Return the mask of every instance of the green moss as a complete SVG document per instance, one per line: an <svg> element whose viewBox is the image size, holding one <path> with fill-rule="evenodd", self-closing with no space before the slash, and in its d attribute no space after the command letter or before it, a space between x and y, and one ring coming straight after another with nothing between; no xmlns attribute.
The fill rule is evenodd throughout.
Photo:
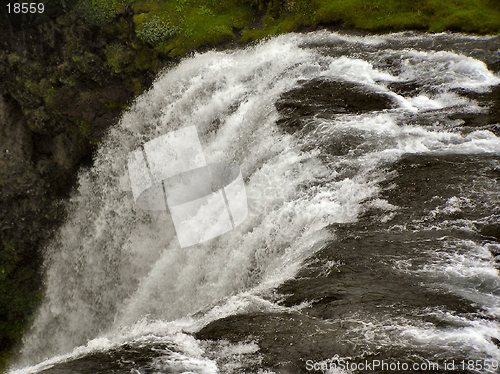
<svg viewBox="0 0 500 374"><path fill-rule="evenodd" d="M41 106L35 109L27 111L27 116L30 120L29 119L28 125L29 129L34 133L39 134L46 134L49 129L48 124L50 119L49 115L43 106Z"/></svg>
<svg viewBox="0 0 500 374"><path fill-rule="evenodd" d="M154 50L146 48L142 48L137 50L134 60L134 69L139 72L148 71L156 72L159 67L159 63L158 59L157 54Z"/></svg>
<svg viewBox="0 0 500 374"><path fill-rule="evenodd" d="M113 73L118 74L122 72L132 61L133 57L133 53L124 45L116 43L108 45L105 50L105 54L107 63Z"/></svg>
<svg viewBox="0 0 500 374"><path fill-rule="evenodd" d="M143 41L152 45L157 45L170 39L178 33L178 30L167 17L160 17L157 15L141 14L133 18L136 25L136 30L138 38Z"/></svg>
<svg viewBox="0 0 500 374"><path fill-rule="evenodd" d="M21 61L21 57L16 53L12 52L14 53L9 53L7 56L7 60L9 64L9 65L13 66L17 64L17 63Z"/></svg>
<svg viewBox="0 0 500 374"><path fill-rule="evenodd" d="M81 120L78 125L78 128L80 133L84 138L88 138L90 137L92 132L92 128L91 124L86 121L82 120Z"/></svg>
<svg viewBox="0 0 500 374"><path fill-rule="evenodd" d="M261 39L268 36L297 30L303 27L325 24L333 24L345 27L374 31L386 31L414 29L432 31L442 31L446 30L485 33L498 33L500 29L500 9L493 0L374 0L370 1L362 0L230 0L222 2L211 0L178 0L174 1L148 0L137 0L132 3L137 35L141 41L154 46L157 51L172 56L181 56L202 46L215 45L225 41L238 39L243 42Z"/></svg>
<svg viewBox="0 0 500 374"><path fill-rule="evenodd" d="M182 55L202 46L216 45L226 40L231 40L236 38L234 31L248 26L252 21L254 13L250 5L240 0L229 0L224 2L193 0L159 1L144 0L134 2L133 10L141 13L134 15L134 21L139 39L149 44L154 45L157 51L173 56Z"/></svg>
<svg viewBox="0 0 500 374"><path fill-rule="evenodd" d="M144 90L144 86L142 81L140 79L134 78L129 83L129 89L133 92L135 96L139 96Z"/></svg>
<svg viewBox="0 0 500 374"><path fill-rule="evenodd" d="M98 25L102 25L112 20L116 15L124 12L126 7L133 1L129 0L79 0L76 9L81 14L90 22Z"/></svg>
<svg viewBox="0 0 500 374"><path fill-rule="evenodd" d="M108 100L103 103L105 108L111 110L123 110L127 109L128 106L127 103L120 102L114 101L110 101Z"/></svg>
<svg viewBox="0 0 500 374"><path fill-rule="evenodd" d="M43 99L46 106L49 107L53 106L55 103L56 94L56 90L55 88L51 86L46 89L43 94Z"/></svg>
<svg viewBox="0 0 500 374"><path fill-rule="evenodd" d="M89 91L81 91L79 94L80 100L83 102L90 103L92 99L93 95L93 93Z"/></svg>
<svg viewBox="0 0 500 374"><path fill-rule="evenodd" d="M6 366L10 352L2 347L13 347L14 343L19 340L23 333L31 318L33 310L41 299L41 294L39 290L33 286L32 280L36 276L33 267L24 263L23 262L24 255L19 251L15 243L11 242L4 245L0 250L0 348L0 369Z"/></svg>
<svg viewBox="0 0 500 374"><path fill-rule="evenodd" d="M336 23L345 26L372 31L418 29L436 32L448 30L482 33L500 33L500 13L489 0L417 0L413 1L379 0L368 2L361 0L315 0L314 5L317 9L315 13L315 23Z"/></svg>
<svg viewBox="0 0 500 374"><path fill-rule="evenodd" d="M84 52L83 54L73 54L71 57L72 62L78 67L83 66L88 66L90 62L91 64L93 61L93 54L88 52ZM84 70L81 72L85 72L85 68Z"/></svg>
<svg viewBox="0 0 500 374"><path fill-rule="evenodd" d="M154 1L148 0L150 1L134 1L132 4L132 8L133 12L137 14L142 13L146 13L159 11L160 9L160 3L161 2L152 0Z"/></svg>
<svg viewBox="0 0 500 374"><path fill-rule="evenodd" d="M7 369L8 364L9 360L9 353L7 350L3 350L1 351L0 352L0 371L2 372Z"/></svg>
<svg viewBox="0 0 500 374"><path fill-rule="evenodd" d="M472 2L457 2L452 12L445 8L438 8L432 18L432 22L429 27L430 31L437 32L446 30L485 33L499 33L500 29L500 9L489 9L485 7L482 1L476 1Z"/></svg>

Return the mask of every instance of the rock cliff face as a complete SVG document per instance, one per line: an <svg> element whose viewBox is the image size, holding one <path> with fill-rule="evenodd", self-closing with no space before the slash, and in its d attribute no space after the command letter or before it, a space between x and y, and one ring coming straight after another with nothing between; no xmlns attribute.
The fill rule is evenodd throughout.
<svg viewBox="0 0 500 374"><path fill-rule="evenodd" d="M3 151L0 156L0 178L1 183L5 183L9 176L13 174L20 166L24 167L28 166L31 170L31 165L27 165L26 161L31 159L32 151L32 143L31 134L27 127L21 112L15 106L11 101L10 103L2 96L0 96L0 148Z"/></svg>
<svg viewBox="0 0 500 374"><path fill-rule="evenodd" d="M78 169L91 163L92 153L107 128L116 122L120 113L127 104L149 81L152 73L138 70L126 78L112 71L106 63L104 48L112 37L101 34L98 28L90 26L73 14L61 12L38 22L7 23L0 19L0 113L0 348L0 372L5 364L8 351L18 343L41 297L41 248L64 218L63 201L74 185Z"/></svg>
<svg viewBox="0 0 500 374"><path fill-rule="evenodd" d="M106 62L106 46L121 37L128 38L128 33L107 34L99 28L88 23L76 14L59 9L47 18L34 21L20 19L13 23L2 20L0 27L6 33L0 33L0 108L1 112L0 141L0 204L5 211L2 217L1 247L13 242L19 248L23 247L29 232L33 231L35 237L26 248L34 251L39 239L46 239L49 235L41 233L35 222L48 213L47 220L57 224L61 217L50 216L46 204L58 201L66 196L74 184L77 168L90 164L93 151L108 127L117 122L120 113L130 100L148 84L154 71L136 70L117 74ZM20 224L20 220L33 221L34 230L26 231Z"/></svg>
<svg viewBox="0 0 500 374"><path fill-rule="evenodd" d="M32 134L28 129L21 112L11 100L11 102L0 96L0 211L0 221L2 244L4 245L15 240L16 243L33 241L33 232L29 236L27 231L20 229L26 221L30 222L26 228L36 219L37 213L36 209L37 203L33 204L35 200L43 199L43 189L41 180L32 162L33 148Z"/></svg>
<svg viewBox="0 0 500 374"><path fill-rule="evenodd" d="M36 305L40 287L40 277L37 276L39 260L38 244L48 231L41 227L47 227L47 221L54 211L53 206L47 198L43 182L32 161L33 153L33 140L22 113L14 101L0 95L0 262L0 346L9 348L17 342ZM4 359L5 352L0 352L0 368ZM53 224L57 220L52 219Z"/></svg>

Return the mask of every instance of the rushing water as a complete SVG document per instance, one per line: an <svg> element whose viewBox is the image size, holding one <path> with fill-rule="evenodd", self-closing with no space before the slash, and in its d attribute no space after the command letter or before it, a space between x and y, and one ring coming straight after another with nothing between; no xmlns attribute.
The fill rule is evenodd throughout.
<svg viewBox="0 0 500 374"><path fill-rule="evenodd" d="M498 39L448 35L399 34L361 37L325 32L281 36L244 49L195 55L159 75L150 90L137 99L99 148L93 168L80 173L78 190L70 200L68 219L46 251L46 294L13 373L171 373L306 372L306 361L378 359L407 361L500 360L500 284L495 256L499 254L500 173L500 140L497 136L500 79L484 63L494 64ZM127 154L147 141L178 128L196 125L208 162L229 161L241 166L246 185L250 215L241 226L215 240L189 248L179 248L170 218L163 212L145 212L134 206L127 175Z"/></svg>

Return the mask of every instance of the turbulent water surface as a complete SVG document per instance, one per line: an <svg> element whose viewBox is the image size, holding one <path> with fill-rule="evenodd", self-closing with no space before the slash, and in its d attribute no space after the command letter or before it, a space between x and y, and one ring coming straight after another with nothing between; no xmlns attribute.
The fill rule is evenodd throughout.
<svg viewBox="0 0 500 374"><path fill-rule="evenodd" d="M445 362L467 360L500 361L500 285L496 257L500 252L500 145L499 132L500 79L495 70L499 39L452 35L397 34L365 37L325 32L281 36L244 49L195 55L159 76L149 91L138 98L100 147L93 169L81 172L78 190L70 200L68 219L46 251L46 296L12 373L299 373L307 371L311 363L371 360L440 363L439 372L446 372ZM189 248L179 248L171 220L165 213L145 212L133 205L127 173L127 154L147 141L177 128L196 125L209 162L229 161L241 166L246 185L250 215L240 227L214 240ZM474 366L461 372L495 372Z"/></svg>

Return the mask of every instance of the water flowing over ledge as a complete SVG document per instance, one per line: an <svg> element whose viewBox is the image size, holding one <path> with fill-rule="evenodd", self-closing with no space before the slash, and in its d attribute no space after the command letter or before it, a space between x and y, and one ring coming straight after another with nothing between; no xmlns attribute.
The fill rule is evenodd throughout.
<svg viewBox="0 0 500 374"><path fill-rule="evenodd" d="M118 347L124 344L165 344L169 353L154 362L161 371L176 367L206 373L218 372L216 360L206 357L204 344L190 335L221 318L248 313L288 313L308 305L284 307L272 290L294 277L311 257L336 240L335 225L354 223L371 208L393 214L398 208L379 198L385 182L392 177L390 168L405 155L500 154L500 141L488 127L462 129L463 120L446 118L451 113L464 117L488 111L474 96L486 93L500 81L481 60L450 51L432 50L428 46L445 42L456 46L487 42L491 39L461 36L401 34L360 37L327 32L283 35L241 50L202 53L182 61L178 66L159 75L150 90L141 96L100 146L93 169L80 172L78 192L71 198L68 219L46 252L46 298L25 341L19 365L31 365L47 359L44 364L12 372L35 372L61 362ZM165 213L144 212L133 205L127 174L127 154L155 137L186 126L196 126L209 162L230 161L241 166L249 199L250 216L240 227L210 242L186 249L179 248L171 221ZM346 84L384 98L384 107L360 112L332 110L325 105L297 130L291 130L275 107L284 94L314 80ZM419 274L435 271L443 262L434 262L418 269ZM489 299L488 309L497 314L498 298L487 291ZM388 345L394 331L412 324L401 320L386 336ZM499 358L498 352L487 343L481 352ZM250 348L235 347L253 355L259 349L250 343ZM498 324L490 323L487 327L498 334ZM375 331L385 329L372 320ZM359 328L352 329L352 334L364 335ZM220 355L227 348L212 348ZM416 90L404 90L409 85L416 85ZM484 333L484 324L477 328Z"/></svg>

